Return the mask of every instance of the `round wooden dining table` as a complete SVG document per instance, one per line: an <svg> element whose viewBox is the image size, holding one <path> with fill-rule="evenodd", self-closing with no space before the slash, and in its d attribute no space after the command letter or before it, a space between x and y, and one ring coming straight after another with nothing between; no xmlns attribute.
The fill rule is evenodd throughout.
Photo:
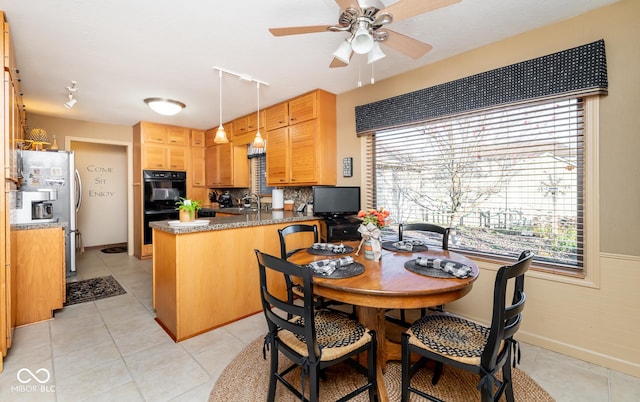
<svg viewBox="0 0 640 402"><path fill-rule="evenodd" d="M465 256L430 245L427 251L417 252L394 252L383 249L380 260L376 262L365 258L363 249L356 255L360 241L350 241L343 244L353 247L354 251L350 255L365 268L363 273L349 278L336 279L314 276L314 294L340 302L355 305L359 321L377 333L377 361L379 397L381 401L388 401L383 375L388 360L401 360L401 345L386 338L385 312L389 309L408 309L439 306L460 299L470 291L479 271L477 265ZM419 256L442 258L465 264L473 269L473 274L465 279L451 278L438 278L414 273L405 268L405 263ZM325 255L314 255L303 249L291 256L288 261L301 265L329 258Z"/></svg>

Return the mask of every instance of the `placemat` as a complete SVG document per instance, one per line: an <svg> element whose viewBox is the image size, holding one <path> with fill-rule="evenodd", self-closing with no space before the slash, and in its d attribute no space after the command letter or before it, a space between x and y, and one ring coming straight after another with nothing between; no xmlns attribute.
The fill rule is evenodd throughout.
<svg viewBox="0 0 640 402"><path fill-rule="evenodd" d="M432 268L416 264L415 259L404 262L404 267L408 270L415 273L422 275L439 278L457 278L453 275L445 272L437 268Z"/></svg>
<svg viewBox="0 0 640 402"><path fill-rule="evenodd" d="M325 275L317 273L312 270L313 276L322 278L339 279L347 278L355 276L362 274L366 270L363 264L356 262L353 263L345 266L341 266L334 270L332 274L328 275Z"/></svg>
<svg viewBox="0 0 640 402"><path fill-rule="evenodd" d="M350 246L345 245L345 250L344 252L336 253L330 250L322 249L315 249L311 247L307 248L307 252L312 255L327 256L334 256L348 254L353 252L354 248Z"/></svg>
<svg viewBox="0 0 640 402"><path fill-rule="evenodd" d="M419 252L427 251L429 246L425 245L414 245L412 250L411 251L403 249L399 249L393 246L394 241L389 241L387 242L382 242L382 248L389 251L400 252L404 252L408 253Z"/></svg>

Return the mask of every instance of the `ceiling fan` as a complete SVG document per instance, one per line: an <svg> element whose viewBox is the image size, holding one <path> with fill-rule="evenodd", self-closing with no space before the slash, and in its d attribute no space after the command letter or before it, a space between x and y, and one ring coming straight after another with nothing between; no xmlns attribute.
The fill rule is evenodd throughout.
<svg viewBox="0 0 640 402"><path fill-rule="evenodd" d="M392 23L457 3L463 0L400 0L386 8L380 0L335 0L342 10L337 25L324 25L276 28L268 29L275 36L281 36L322 32L346 32L350 35L333 54L334 58L329 67L342 67L348 65L353 53L368 55L368 63L372 63L386 56L379 47L379 42L415 59L422 56L432 49L431 45L391 30L385 27Z"/></svg>

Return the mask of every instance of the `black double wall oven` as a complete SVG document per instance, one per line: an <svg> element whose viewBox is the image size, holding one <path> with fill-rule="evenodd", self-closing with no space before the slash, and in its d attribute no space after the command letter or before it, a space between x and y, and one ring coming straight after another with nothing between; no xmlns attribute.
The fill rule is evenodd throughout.
<svg viewBox="0 0 640 402"><path fill-rule="evenodd" d="M152 230L149 226L149 222L168 220L176 220L180 217L175 205L180 197L186 198L186 172L176 171L143 170L143 176L144 190L143 188L144 202L144 244L152 244Z"/></svg>

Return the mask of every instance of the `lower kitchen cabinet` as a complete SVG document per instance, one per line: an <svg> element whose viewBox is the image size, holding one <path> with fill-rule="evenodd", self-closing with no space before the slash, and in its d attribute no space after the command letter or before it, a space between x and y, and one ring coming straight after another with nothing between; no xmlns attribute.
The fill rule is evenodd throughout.
<svg viewBox="0 0 640 402"><path fill-rule="evenodd" d="M16 326L28 324L52 318L54 310L62 308L66 297L65 280L65 255L64 230L60 227L23 230L15 230L11 232L11 240L13 255L15 263L16 305Z"/></svg>

